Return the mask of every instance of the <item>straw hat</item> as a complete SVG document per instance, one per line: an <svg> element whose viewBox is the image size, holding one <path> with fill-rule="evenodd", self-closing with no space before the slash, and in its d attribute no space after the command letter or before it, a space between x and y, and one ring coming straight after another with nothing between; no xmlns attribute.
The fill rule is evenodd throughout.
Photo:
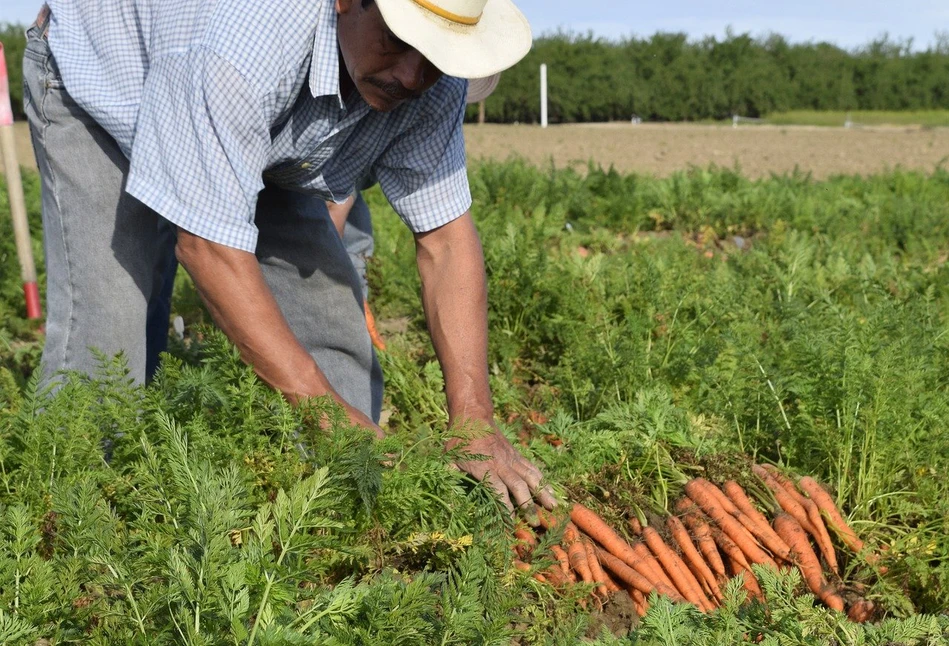
<svg viewBox="0 0 949 646"><path fill-rule="evenodd" d="M414 47L446 75L469 79L489 77L512 66L528 53L532 40L530 26L526 18L510 0L376 0L385 23L397 37Z"/></svg>
<svg viewBox="0 0 949 646"><path fill-rule="evenodd" d="M500 73L486 77L469 79L466 99L466 103L471 104L477 103L485 99L494 91L498 84L500 77Z"/></svg>

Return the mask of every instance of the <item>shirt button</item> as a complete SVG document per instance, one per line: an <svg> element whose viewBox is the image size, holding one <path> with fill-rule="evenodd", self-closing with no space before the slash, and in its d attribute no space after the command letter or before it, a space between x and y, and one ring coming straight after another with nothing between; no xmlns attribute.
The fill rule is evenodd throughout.
<svg viewBox="0 0 949 646"><path fill-rule="evenodd" d="M311 166L312 165L308 162L304 162L300 164L300 168L306 170L304 169L309 169Z"/></svg>

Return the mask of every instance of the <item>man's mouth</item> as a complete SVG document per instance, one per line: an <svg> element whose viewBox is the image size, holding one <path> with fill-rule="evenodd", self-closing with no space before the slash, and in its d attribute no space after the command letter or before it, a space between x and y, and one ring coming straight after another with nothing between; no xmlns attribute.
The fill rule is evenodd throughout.
<svg viewBox="0 0 949 646"><path fill-rule="evenodd" d="M418 93L409 90L397 82L387 83L371 78L366 81L380 90L394 100L401 101L418 97Z"/></svg>

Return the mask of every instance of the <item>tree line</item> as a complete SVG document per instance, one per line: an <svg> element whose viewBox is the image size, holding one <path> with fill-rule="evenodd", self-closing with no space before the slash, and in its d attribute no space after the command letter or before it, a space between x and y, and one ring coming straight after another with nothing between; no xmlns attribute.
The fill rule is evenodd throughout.
<svg viewBox="0 0 949 646"><path fill-rule="evenodd" d="M635 116L647 121L676 121L730 118L734 114L753 118L788 110L908 110L949 109L949 31L924 50L914 50L909 42L882 38L851 51L826 43L791 43L779 34L757 39L747 34L728 33L722 40L712 36L695 41L680 33L658 33L648 38L613 41L588 35L558 34L537 38L528 57L503 75L496 92L485 102L487 122L539 122L539 64L548 64L549 120L554 123L627 120ZM0 24L0 41L4 44L15 117L22 118L22 54L25 47L24 25ZM469 119L477 118L477 107L469 108Z"/></svg>
<svg viewBox="0 0 949 646"><path fill-rule="evenodd" d="M779 34L757 39L747 34L727 34L723 40L712 37L692 41L683 33L658 33L646 39L631 38L618 42L587 36L561 34L539 38L524 61L504 73L498 87L485 104L488 122L539 122L539 64L548 64L548 110L550 122L589 122L631 119L634 115L646 121L670 121L726 119L734 115L757 117L789 110L908 110L949 109L949 33L940 36L927 50L915 51L910 42L882 38L851 51L826 43L791 43ZM470 109L468 118L474 118L478 111Z"/></svg>

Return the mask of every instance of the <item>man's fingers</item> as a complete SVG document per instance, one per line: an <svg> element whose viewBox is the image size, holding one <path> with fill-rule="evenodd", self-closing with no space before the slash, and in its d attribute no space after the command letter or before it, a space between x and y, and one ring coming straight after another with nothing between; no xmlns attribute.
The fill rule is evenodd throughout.
<svg viewBox="0 0 949 646"><path fill-rule="evenodd" d="M514 512L514 506L509 495L508 487L498 474L493 471L488 471L485 477L491 486L496 492L512 515Z"/></svg>
<svg viewBox="0 0 949 646"><path fill-rule="evenodd" d="M501 474L501 477L513 497L518 508L522 510L528 515L536 515L530 488L527 482L515 471L511 470L507 470Z"/></svg>
<svg viewBox="0 0 949 646"><path fill-rule="evenodd" d="M541 505L548 509L554 509L557 505L557 501L554 495L553 490L550 486L546 486L540 487L544 477L534 464L521 457L515 464L515 469L523 478L527 483L536 498Z"/></svg>
<svg viewBox="0 0 949 646"><path fill-rule="evenodd" d="M536 491L540 486L542 475L540 471L529 461L520 456L514 463L513 467L516 472L528 485L531 491Z"/></svg>
<svg viewBox="0 0 949 646"><path fill-rule="evenodd" d="M555 496L552 488L548 485L537 491L535 495L538 501L548 510L552 510L558 506L558 502Z"/></svg>

